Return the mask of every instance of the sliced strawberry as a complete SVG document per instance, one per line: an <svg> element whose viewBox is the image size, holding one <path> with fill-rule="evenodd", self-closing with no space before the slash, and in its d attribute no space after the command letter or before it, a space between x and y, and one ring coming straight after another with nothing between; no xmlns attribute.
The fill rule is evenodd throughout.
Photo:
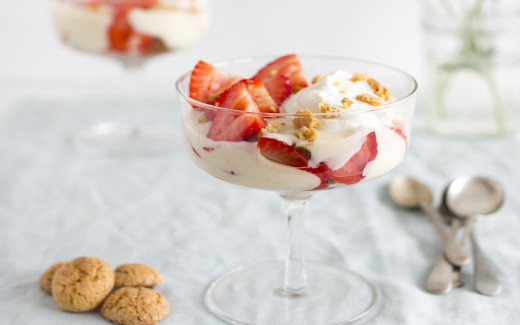
<svg viewBox="0 0 520 325"><path fill-rule="evenodd" d="M136 1L134 2L116 5L114 5L114 14L112 22L108 30L110 45L110 49L113 51L125 53L131 50L136 49L139 53L144 54L148 52L149 48L153 47L156 43L156 38L146 34L137 32L130 23L129 16L131 10L137 7L145 7L151 3L151 1Z"/></svg>
<svg viewBox="0 0 520 325"><path fill-rule="evenodd" d="M206 103L210 103L225 90L243 78L226 72L210 64L203 61L199 61L194 68L191 74L190 87L190 97L196 100Z"/></svg>
<svg viewBox="0 0 520 325"><path fill-rule="evenodd" d="M292 91L292 85L289 79L282 75L277 75L272 78L266 79L264 82L266 88L276 104L280 106L286 98L290 96Z"/></svg>
<svg viewBox="0 0 520 325"><path fill-rule="evenodd" d="M250 94L261 112L273 113L274 112L279 112L278 107L263 84L261 80L253 78L251 79L245 79L238 82L243 83L247 90ZM211 104L217 106L222 107L230 91L233 86L232 86L220 94Z"/></svg>
<svg viewBox="0 0 520 325"><path fill-rule="evenodd" d="M243 112L259 112L258 107L252 97L247 90L244 83L236 83L228 92L225 99L222 103L222 107L242 111L242 112L225 111L225 110L218 111L212 123L207 136L215 141L240 141L248 138L262 129L266 125L261 117L256 114L248 114Z"/></svg>
<svg viewBox="0 0 520 325"><path fill-rule="evenodd" d="M130 7L129 9L125 9L115 10L113 20L108 30L110 42L110 50L118 52L127 52L129 45L129 40L133 34L134 31L128 19L128 15L130 11Z"/></svg>
<svg viewBox="0 0 520 325"><path fill-rule="evenodd" d="M309 152L296 148L296 147L282 141L273 138L265 137L261 137L258 141L257 145L260 150L260 152L263 156L272 161L282 164L295 167L307 167L310 156Z"/></svg>
<svg viewBox="0 0 520 325"><path fill-rule="evenodd" d="M245 140L255 134L263 128L265 124L261 118L253 114L243 113L237 113L221 111L217 113L217 114L213 122L212 122L210 130L207 137L215 141L240 141Z"/></svg>
<svg viewBox="0 0 520 325"><path fill-rule="evenodd" d="M323 162L322 162L317 166L319 167L310 168L312 167L304 168L302 169L315 175L320 178L320 184L315 188L312 190L317 190L322 189L328 187L329 183L329 179L328 174L330 171L329 167Z"/></svg>
<svg viewBox="0 0 520 325"><path fill-rule="evenodd" d="M404 133L403 129L400 125L400 123L396 121L392 121L392 126L389 128L392 130L402 137L405 141L407 144L407 138L405 134Z"/></svg>
<svg viewBox="0 0 520 325"><path fill-rule="evenodd" d="M362 180L366 176L363 176L363 172L368 163L372 161L376 158L378 150L377 147L377 141L375 132L370 132L367 136L365 141L358 152L351 157L343 166L338 169L327 172L328 176L333 180L348 185L355 184Z"/></svg>
<svg viewBox="0 0 520 325"><path fill-rule="evenodd" d="M258 106L259 110L262 112L271 113L275 113L279 112L277 103L273 99L266 88L261 80L256 78L251 78L244 81L249 92Z"/></svg>
<svg viewBox="0 0 520 325"><path fill-rule="evenodd" d="M297 55L291 54L279 58L269 63L264 67L258 71L255 77L262 81L274 99L276 97L272 94L280 91L273 86L279 86L280 81L272 81L280 75L289 79L293 93L308 86L300 61Z"/></svg>

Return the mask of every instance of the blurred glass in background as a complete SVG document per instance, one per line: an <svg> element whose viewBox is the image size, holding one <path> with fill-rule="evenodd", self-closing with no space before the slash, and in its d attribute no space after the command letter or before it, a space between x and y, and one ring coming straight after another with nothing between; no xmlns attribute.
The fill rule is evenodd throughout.
<svg viewBox="0 0 520 325"><path fill-rule="evenodd" d="M424 84L428 114L427 121L429 129L438 134L462 136L488 136L509 134L519 129L520 121L520 0L422 0L423 10L423 37L425 56Z"/></svg>

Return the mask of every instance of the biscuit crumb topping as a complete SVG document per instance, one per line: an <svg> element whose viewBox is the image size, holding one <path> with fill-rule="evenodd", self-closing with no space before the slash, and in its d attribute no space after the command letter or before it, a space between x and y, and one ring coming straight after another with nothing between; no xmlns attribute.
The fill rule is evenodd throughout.
<svg viewBox="0 0 520 325"><path fill-rule="evenodd" d="M295 133L296 137L301 140L312 142L316 140L317 135L316 128L320 125L320 120L313 117L311 111L307 109L297 111L298 114L304 114L303 116L299 116L293 119L293 124L297 129Z"/></svg>
<svg viewBox="0 0 520 325"><path fill-rule="evenodd" d="M367 103L371 105L376 106L383 104L383 102L381 98L375 96L368 93L364 93L364 94L357 95L355 99L359 101L361 101Z"/></svg>
<svg viewBox="0 0 520 325"><path fill-rule="evenodd" d="M307 109L303 109L305 110L300 110L296 112L299 114L306 114L303 116L299 116L293 119L293 125L297 128L307 127L310 128L317 128L320 122L320 120L313 117L311 111Z"/></svg>
<svg viewBox="0 0 520 325"><path fill-rule="evenodd" d="M346 97L344 97L341 101L342 104L344 108L348 109L353 103L354 102Z"/></svg>
<svg viewBox="0 0 520 325"><path fill-rule="evenodd" d="M379 83L378 81L372 78L371 78L367 80L368 85L372 88L375 94L383 99L383 100L388 101L391 95L390 91Z"/></svg>
<svg viewBox="0 0 520 325"><path fill-rule="evenodd" d="M311 83L314 84L318 83L320 81L324 78L324 75L317 75L312 79Z"/></svg>
<svg viewBox="0 0 520 325"><path fill-rule="evenodd" d="M261 137L267 135L265 134L273 133L277 133L279 130L280 121L278 120L270 120L265 127L260 130L259 135Z"/></svg>
<svg viewBox="0 0 520 325"><path fill-rule="evenodd" d="M353 82L362 81L366 81L371 78L370 77L368 73L354 73L350 80Z"/></svg>
<svg viewBox="0 0 520 325"><path fill-rule="evenodd" d="M317 134L316 129L303 126L297 130L296 131L296 135L298 139L306 141L312 142L316 140Z"/></svg>
<svg viewBox="0 0 520 325"><path fill-rule="evenodd" d="M319 107L322 113L337 113L341 110L332 106L327 102L325 100L321 100L319 104ZM340 116L339 114L329 114L331 115L326 115L323 117L331 119L332 118L336 118Z"/></svg>

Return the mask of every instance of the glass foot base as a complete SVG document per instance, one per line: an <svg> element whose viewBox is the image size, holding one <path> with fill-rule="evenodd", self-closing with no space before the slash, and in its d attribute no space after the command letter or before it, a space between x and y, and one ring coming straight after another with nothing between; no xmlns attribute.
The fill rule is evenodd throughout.
<svg viewBox="0 0 520 325"><path fill-rule="evenodd" d="M307 289L304 295L296 297L285 297L281 288L283 282L284 262L273 262L237 268L215 280L208 289L205 296L205 305L217 316L233 324L256 324L283 325L296 324L301 325L320 324L324 325L341 324L351 324L369 315L378 305L379 296L376 287L359 275L349 270L329 265L314 263L307 263L306 267L308 276Z"/></svg>
<svg viewBox="0 0 520 325"><path fill-rule="evenodd" d="M179 144L179 135L175 128L168 126L139 126L130 124L110 123L100 123L77 133L74 139L74 144L79 152L89 154L126 155L142 155L166 153L170 151Z"/></svg>

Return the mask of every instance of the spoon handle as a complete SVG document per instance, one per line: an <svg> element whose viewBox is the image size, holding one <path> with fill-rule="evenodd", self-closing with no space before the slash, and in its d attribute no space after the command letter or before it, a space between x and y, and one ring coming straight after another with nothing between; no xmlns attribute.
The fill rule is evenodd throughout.
<svg viewBox="0 0 520 325"><path fill-rule="evenodd" d="M476 240L475 235L471 232L470 238L472 246L474 261L474 285L476 290L480 293L487 295L496 295L500 293L502 288L499 282L487 261Z"/></svg>
<svg viewBox="0 0 520 325"><path fill-rule="evenodd" d="M452 290L453 284L453 266L448 262L446 260L444 256L441 256L434 267L428 278L427 283L427 288L430 292L438 294L445 294Z"/></svg>
<svg viewBox="0 0 520 325"><path fill-rule="evenodd" d="M430 292L438 294L445 294L451 291L455 282L453 280L455 272L453 266L447 261L443 254L439 259L429 275L427 282L427 288ZM455 219L452 223L450 234L449 234L451 238L455 238L458 229L460 225L459 221Z"/></svg>
<svg viewBox="0 0 520 325"><path fill-rule="evenodd" d="M439 235L440 235L444 250L444 254L449 262L454 265L458 266L462 266L469 263L470 258L465 249L456 242L454 238L450 237L447 233L446 230L434 212L430 205L426 203L422 203L421 207L428 216L434 225Z"/></svg>

